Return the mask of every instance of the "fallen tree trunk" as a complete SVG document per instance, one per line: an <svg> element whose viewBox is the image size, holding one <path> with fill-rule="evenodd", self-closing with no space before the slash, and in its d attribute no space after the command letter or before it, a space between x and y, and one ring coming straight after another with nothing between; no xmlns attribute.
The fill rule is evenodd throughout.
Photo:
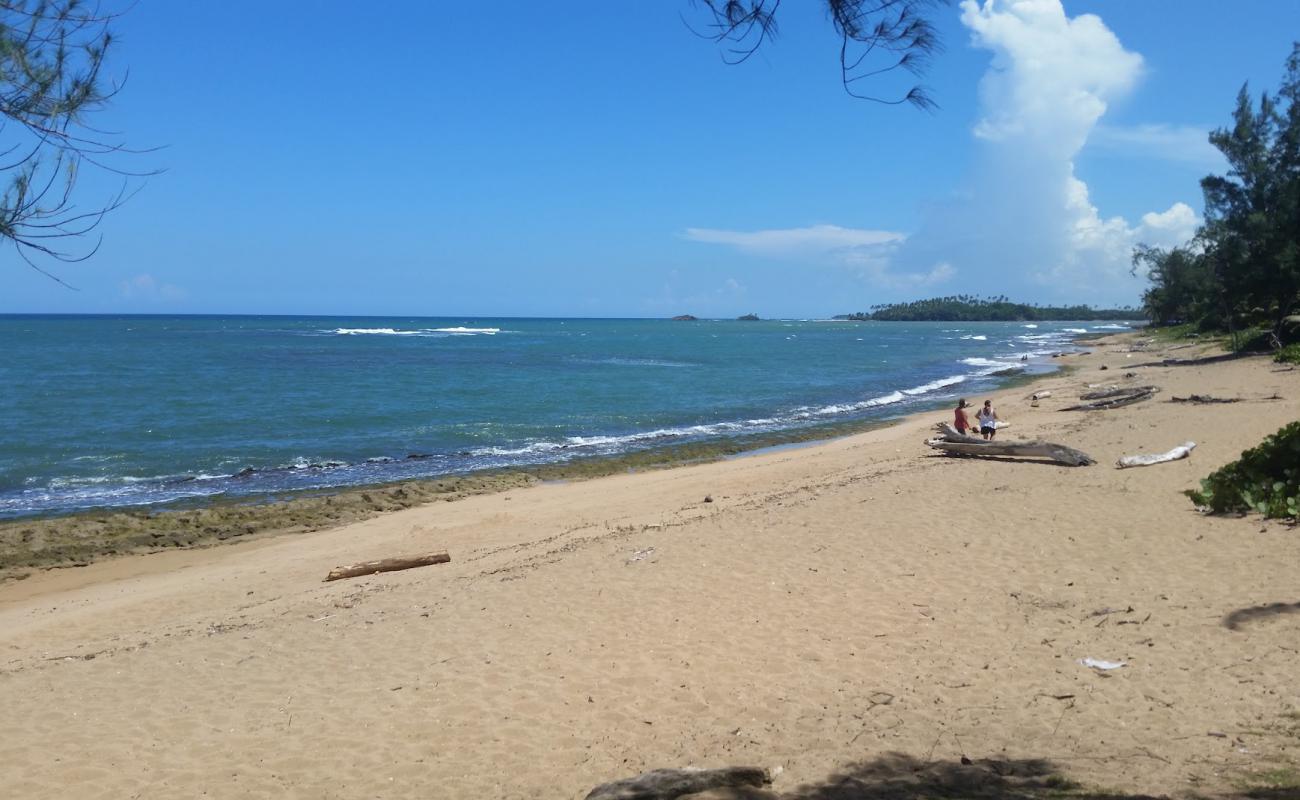
<svg viewBox="0 0 1300 800"><path fill-rule="evenodd" d="M1170 398L1170 402L1179 403L1208 404L1215 404L1240 402L1242 398L1216 398L1211 396L1193 394L1186 397L1180 397L1174 396Z"/></svg>
<svg viewBox="0 0 1300 800"><path fill-rule="evenodd" d="M1158 388L1154 387L1144 387L1139 391L1109 397L1091 402L1079 404L1059 409L1061 411L1076 411L1107 410L1133 404L1153 397Z"/></svg>
<svg viewBox="0 0 1300 800"><path fill-rule="evenodd" d="M1001 456L1045 458L1054 462L1070 466L1084 466L1096 463L1087 453L1062 445L1040 441L1022 442L987 440L977 437L960 434L950 425L944 423L936 426L941 435L926 441L927 446L952 455Z"/></svg>
<svg viewBox="0 0 1300 800"><path fill-rule="evenodd" d="M330 571L324 581L330 581L385 572L397 571L450 562L450 555L446 552L439 552L415 557L393 558L364 562L347 566L338 567Z"/></svg>
<svg viewBox="0 0 1300 800"><path fill-rule="evenodd" d="M1095 464L1095 460L1085 453L1066 446L1042 441L1020 442L1002 442L981 440L977 443L951 442L940 439L933 439L926 442L928 446L949 454L981 456L1002 456L1043 458L1068 466L1083 466Z"/></svg>
<svg viewBox="0 0 1300 800"><path fill-rule="evenodd" d="M1154 393L1160 390L1158 386L1143 386L1141 387L1114 387L1101 390L1084 393L1079 395L1079 399L1086 401L1091 401L1142 393Z"/></svg>
<svg viewBox="0 0 1300 800"><path fill-rule="evenodd" d="M1116 463L1117 468L1126 468L1152 465L1181 459L1189 457L1196 444L1192 441L1188 441L1162 454L1143 454L1121 457Z"/></svg>

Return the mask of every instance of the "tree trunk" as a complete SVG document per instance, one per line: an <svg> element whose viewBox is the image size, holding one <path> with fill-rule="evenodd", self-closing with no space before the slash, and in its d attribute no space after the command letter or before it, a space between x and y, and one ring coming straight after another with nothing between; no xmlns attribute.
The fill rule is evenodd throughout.
<svg viewBox="0 0 1300 800"><path fill-rule="evenodd" d="M1127 393L1119 394L1104 393L1110 395L1103 399L1058 409L1062 411L1070 411L1103 410L1117 408L1149 399L1158 391L1158 387L1141 387Z"/></svg>
<svg viewBox="0 0 1300 800"><path fill-rule="evenodd" d="M450 555L446 552L439 552L415 557L393 558L359 563L347 566L338 567L330 571L324 581L330 581L385 572L396 571L450 562Z"/></svg>
<svg viewBox="0 0 1300 800"><path fill-rule="evenodd" d="M925 442L929 446L949 454L983 456L1003 456L1037 458L1045 458L1054 462L1069 466L1084 466L1097 463L1088 454L1062 445L1042 441L1022 442L1001 442L981 440L977 443L949 442L942 439L933 439Z"/></svg>

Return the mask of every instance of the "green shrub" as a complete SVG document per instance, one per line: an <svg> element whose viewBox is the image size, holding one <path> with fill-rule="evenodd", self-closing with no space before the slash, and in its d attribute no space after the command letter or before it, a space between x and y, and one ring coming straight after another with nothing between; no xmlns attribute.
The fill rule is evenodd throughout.
<svg viewBox="0 0 1300 800"><path fill-rule="evenodd" d="M1267 438L1259 445L1243 452L1238 460L1225 466L1202 480L1200 490L1190 490L1186 493L1197 505L1207 507L1215 513L1256 511L1272 518L1300 517L1300 420L1289 424Z"/></svg>
<svg viewBox="0 0 1300 800"><path fill-rule="evenodd" d="M1275 353L1275 361L1283 363L1287 363L1300 364L1300 343L1287 345Z"/></svg>

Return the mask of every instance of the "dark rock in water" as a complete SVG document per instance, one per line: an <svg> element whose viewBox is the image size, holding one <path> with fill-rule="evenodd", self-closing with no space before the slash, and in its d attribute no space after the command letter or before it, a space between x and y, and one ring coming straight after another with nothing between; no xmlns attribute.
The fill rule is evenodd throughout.
<svg viewBox="0 0 1300 800"><path fill-rule="evenodd" d="M760 787L772 781L766 770L753 767L733 767L724 769L700 770L657 769L632 778L607 783L594 788L584 800L675 800L681 796L717 789L749 787Z"/></svg>
<svg viewBox="0 0 1300 800"><path fill-rule="evenodd" d="M412 453L406 456L406 460L421 460L431 458L432 454Z"/></svg>
<svg viewBox="0 0 1300 800"><path fill-rule="evenodd" d="M990 376L1003 377L1017 375L1022 373L1023 368L1019 367L1012 367L1010 368L1002 369L989 373Z"/></svg>
<svg viewBox="0 0 1300 800"><path fill-rule="evenodd" d="M750 313L751 314L746 314L736 318L741 321L760 321L760 318L756 314Z"/></svg>
<svg viewBox="0 0 1300 800"><path fill-rule="evenodd" d="M251 476L257 472L256 468L247 467L242 469L235 473L232 477L239 478Z"/></svg>
<svg viewBox="0 0 1300 800"><path fill-rule="evenodd" d="M674 321L696 321L698 318L692 315L688 314L684 314L670 318Z"/></svg>

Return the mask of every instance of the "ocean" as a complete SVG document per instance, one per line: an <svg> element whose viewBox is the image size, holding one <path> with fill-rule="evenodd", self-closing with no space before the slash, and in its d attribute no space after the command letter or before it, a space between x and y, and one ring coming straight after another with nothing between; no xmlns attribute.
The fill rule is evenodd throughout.
<svg viewBox="0 0 1300 800"><path fill-rule="evenodd" d="M1033 374L1053 369L1052 353L1069 350L1078 334L1126 328L1122 323L891 323L814 320L704 320L202 316L66 316L0 315L0 518L104 508L184 503L209 498L261 498L304 489L325 489L621 455L646 449L818 429L826 425L881 420L993 391L1006 377L992 374L1014 367Z"/></svg>

